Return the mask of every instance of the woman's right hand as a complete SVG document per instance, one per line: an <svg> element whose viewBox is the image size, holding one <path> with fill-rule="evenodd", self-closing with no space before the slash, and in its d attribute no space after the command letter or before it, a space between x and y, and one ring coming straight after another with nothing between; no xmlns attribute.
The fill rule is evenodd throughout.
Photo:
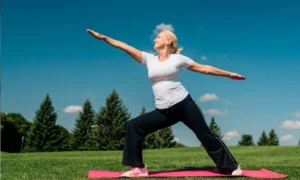
<svg viewBox="0 0 300 180"><path fill-rule="evenodd" d="M87 32L97 39L100 40L105 40L107 37L101 34L99 34L99 33L89 29L87 29Z"/></svg>

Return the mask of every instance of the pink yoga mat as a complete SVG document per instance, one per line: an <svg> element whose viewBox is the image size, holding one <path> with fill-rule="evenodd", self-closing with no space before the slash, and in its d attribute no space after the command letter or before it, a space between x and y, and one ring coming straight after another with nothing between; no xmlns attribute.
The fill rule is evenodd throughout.
<svg viewBox="0 0 300 180"><path fill-rule="evenodd" d="M176 171L163 171L149 172L149 177L201 177L213 177L228 176L232 176L230 175L225 175L221 174L216 170L182 170L178 171L174 170ZM263 168L264 169L258 170L243 170L243 174L240 176L255 178L285 178L288 176L285 174L279 174ZM90 170L88 176L88 178L119 178L120 176L123 172L112 171L94 170Z"/></svg>

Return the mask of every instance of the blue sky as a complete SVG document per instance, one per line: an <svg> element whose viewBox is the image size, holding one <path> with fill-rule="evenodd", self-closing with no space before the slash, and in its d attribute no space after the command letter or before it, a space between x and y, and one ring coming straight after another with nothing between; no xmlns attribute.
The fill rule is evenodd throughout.
<svg viewBox="0 0 300 180"><path fill-rule="evenodd" d="M58 118L57 123L69 129L73 128L77 113L64 111L82 105L87 98L91 100L96 111L105 103L106 96L115 88L135 118L144 104L148 111L154 109L154 99L146 68L132 59L125 53L91 37L85 30L89 28L129 44L143 51L153 52L153 40L155 31L164 28L173 29L179 40L179 45L183 47L183 54L202 64L208 64L226 70L239 73L247 77L246 81L237 81L226 78L203 75L185 70L182 73L182 82L204 112L207 120L214 116L226 138L223 140L229 145L236 145L242 133L251 133L256 143L263 129L269 132L273 127L280 137L280 145L296 145L300 137L300 45L300 19L299 2L269 1L182 1L178 4L173 1L160 1L156 0L143 3L135 0L102 2L94 0L83 2L66 1L4 0L2 8L1 45L1 93L2 112L21 112L28 120L32 120L46 93L50 93ZM191 131L179 122L173 128L179 141L188 146L198 146L199 142Z"/></svg>

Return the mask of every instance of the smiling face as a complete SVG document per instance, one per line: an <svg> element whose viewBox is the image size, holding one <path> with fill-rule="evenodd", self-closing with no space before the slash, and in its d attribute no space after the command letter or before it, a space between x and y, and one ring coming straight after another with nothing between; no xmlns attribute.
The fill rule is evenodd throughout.
<svg viewBox="0 0 300 180"><path fill-rule="evenodd" d="M170 39L166 32L163 31L161 32L157 35L156 39L154 39L154 49L157 50L167 48L171 48L173 47L172 42L173 42L171 38Z"/></svg>

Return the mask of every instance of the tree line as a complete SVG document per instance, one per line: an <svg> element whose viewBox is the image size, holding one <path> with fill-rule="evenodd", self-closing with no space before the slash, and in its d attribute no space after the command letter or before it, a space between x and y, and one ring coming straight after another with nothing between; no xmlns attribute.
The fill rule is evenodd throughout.
<svg viewBox="0 0 300 180"><path fill-rule="evenodd" d="M40 152L63 151L81 151L114 150L123 150L126 133L127 121L131 120L131 115L116 90L113 90L106 98L105 106L100 107L99 112L95 112L91 102L88 98L84 103L75 121L75 127L70 132L63 126L56 124L58 116L52 103L49 93L48 93L35 112L35 116L32 122L27 120L19 113L1 113L1 151L8 152ZM178 147L184 147L184 145L174 140L175 136L170 126L150 134L143 140L143 149L173 148ZM140 114L146 113L146 109L144 105L141 110Z"/></svg>
<svg viewBox="0 0 300 180"><path fill-rule="evenodd" d="M268 134L268 137L265 130L263 130L257 142L255 144L252 134L247 134L249 133L242 134L240 139L237 144L239 146L279 146L279 139L277 134L274 129L271 129ZM210 121L210 122L209 126L214 133L221 139L223 139L224 135L222 135L221 128L217 124L215 121L214 117L212 117ZM299 139L298 145L300 145L300 141Z"/></svg>
<svg viewBox="0 0 300 180"><path fill-rule="evenodd" d="M28 121L19 113L1 113L1 151L8 152L40 152L63 151L77 151L122 150L124 146L124 142L126 133L127 122L131 119L131 115L116 90L113 90L106 98L105 105L99 108L98 112L94 111L91 101L87 99L84 103L75 121L75 127L70 132L64 127L55 123L58 117L49 94L48 93L36 111L33 121ZM143 145L143 149L152 149L184 147L184 145L174 140L175 136L170 126L150 134L144 138ZM268 135L263 131L257 143L255 143L251 134L242 134L241 138L238 142L237 146L279 146L278 136L273 128ZM209 127L221 140L225 136L222 135L220 126L216 122L214 117L210 118ZM144 105L141 109L140 115L146 113L146 109Z"/></svg>

